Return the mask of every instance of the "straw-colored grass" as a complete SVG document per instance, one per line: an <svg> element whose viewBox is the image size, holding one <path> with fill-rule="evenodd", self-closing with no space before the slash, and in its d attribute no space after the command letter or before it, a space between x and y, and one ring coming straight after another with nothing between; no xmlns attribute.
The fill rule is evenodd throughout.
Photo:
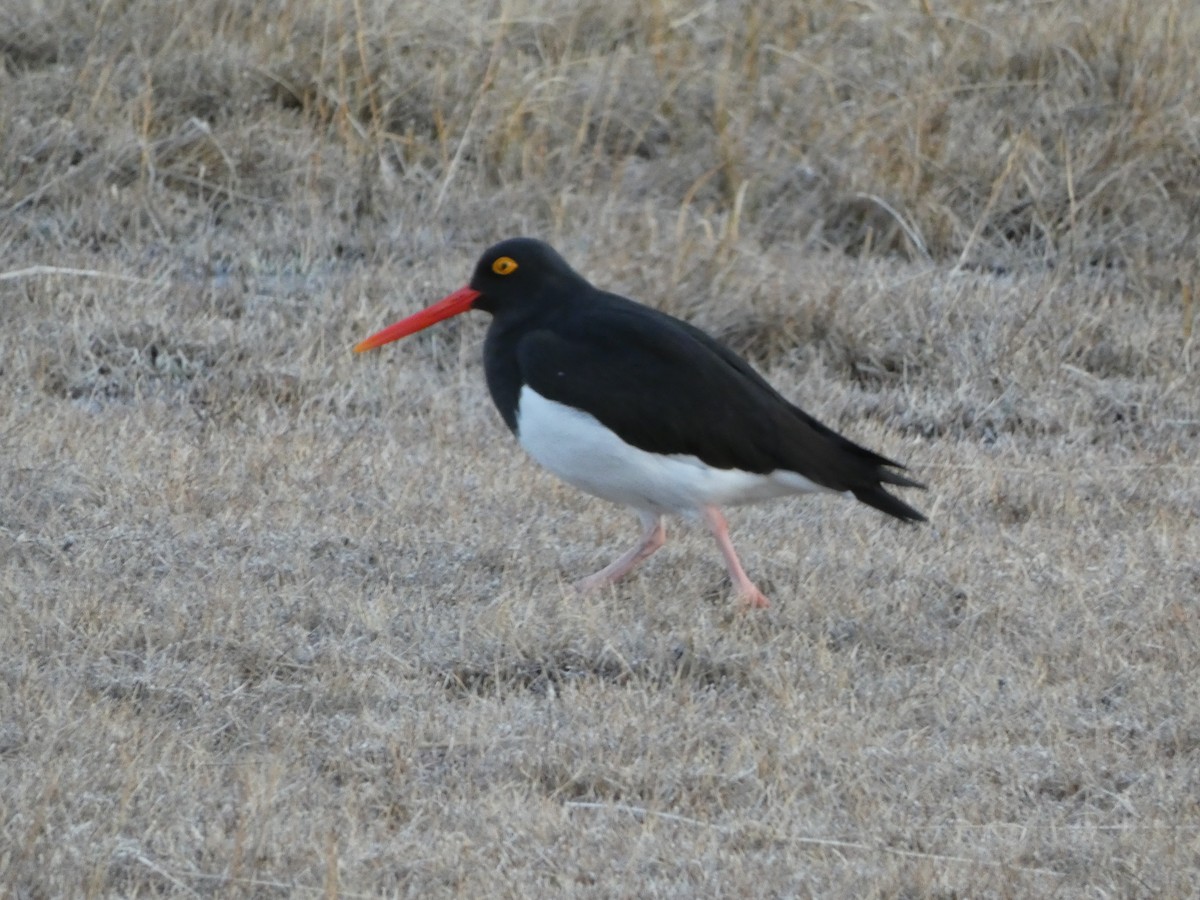
<svg viewBox="0 0 1200 900"><path fill-rule="evenodd" d="M1200 7L1184 0L1067 2L530 3L15 0L0 10L0 896L361 896L1186 897L1200 892L1200 465L1200 389L1195 344L1200 167ZM486 316L464 318L362 358L349 349L369 332L461 285L485 245L515 233L547 237L592 280L698 322L746 354L789 396L850 437L908 463L930 491L914 498L932 524L909 529L836 497L735 510L733 539L774 608L737 614L716 552L704 530L670 522L668 546L621 586L581 600L568 587L634 540L634 517L563 487L523 457L488 401L478 356Z"/></svg>

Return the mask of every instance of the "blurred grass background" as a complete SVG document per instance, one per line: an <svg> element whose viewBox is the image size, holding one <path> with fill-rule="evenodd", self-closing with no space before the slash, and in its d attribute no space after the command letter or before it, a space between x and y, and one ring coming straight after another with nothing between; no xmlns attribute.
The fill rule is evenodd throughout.
<svg viewBox="0 0 1200 900"><path fill-rule="evenodd" d="M0 9L0 826L0 883L11 896L333 895L1190 896L1197 888L1200 717L1194 699L1200 547L1194 320L1200 185L1200 8L1188 2L632 3L194 2L19 0ZM349 354L356 339L460 285L483 246L521 232L549 239L591 280L697 322L749 356L787 395L842 432L907 462L929 486L927 530L897 529L849 505L784 503L738 512L733 537L778 608L761 617L734 617L708 540L676 527L667 550L612 594L581 603L564 586L633 538L629 516L565 489L524 461L488 403L478 360L482 321L458 320L368 360Z"/></svg>

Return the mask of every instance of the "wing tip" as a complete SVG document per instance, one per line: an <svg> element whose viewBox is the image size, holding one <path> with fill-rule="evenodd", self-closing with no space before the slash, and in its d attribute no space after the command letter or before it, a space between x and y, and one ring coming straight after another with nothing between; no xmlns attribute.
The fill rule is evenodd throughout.
<svg viewBox="0 0 1200 900"><path fill-rule="evenodd" d="M878 473L878 482L867 487L853 490L854 496L863 503L904 522L911 524L917 524L929 521L925 515L909 504L884 490L884 484L902 487L909 487L925 490L925 485L891 472L883 471Z"/></svg>

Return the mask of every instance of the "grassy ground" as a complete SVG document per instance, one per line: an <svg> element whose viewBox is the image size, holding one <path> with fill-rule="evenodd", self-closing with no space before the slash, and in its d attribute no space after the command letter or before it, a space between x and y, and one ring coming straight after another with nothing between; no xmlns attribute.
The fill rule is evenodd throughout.
<svg viewBox="0 0 1200 900"><path fill-rule="evenodd" d="M489 896L1184 897L1200 892L1200 466L1200 404L1194 332L1200 185L1200 9L1190 2L813 2L805 4L495 3L16 0L0 14L0 896ZM619 588L581 601L567 587L633 541L634 517L558 484L523 458L488 401L478 358L484 317L462 319L363 358L349 352L358 338L462 284L484 245L521 232L548 238L592 280L690 318L745 352L785 392L835 428L912 466L931 525L907 529L834 497L736 510L730 524L748 570L775 602L765 614L734 614L718 555L703 531L673 522L668 547Z"/></svg>

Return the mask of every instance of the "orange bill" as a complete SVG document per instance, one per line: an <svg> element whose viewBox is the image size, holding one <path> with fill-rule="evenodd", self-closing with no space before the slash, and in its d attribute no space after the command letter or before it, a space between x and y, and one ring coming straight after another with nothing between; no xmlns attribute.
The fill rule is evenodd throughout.
<svg viewBox="0 0 1200 900"><path fill-rule="evenodd" d="M405 337L429 327L442 320L468 311L481 293L469 287L463 287L422 311L389 326L363 340L354 347L355 352L363 352Z"/></svg>

